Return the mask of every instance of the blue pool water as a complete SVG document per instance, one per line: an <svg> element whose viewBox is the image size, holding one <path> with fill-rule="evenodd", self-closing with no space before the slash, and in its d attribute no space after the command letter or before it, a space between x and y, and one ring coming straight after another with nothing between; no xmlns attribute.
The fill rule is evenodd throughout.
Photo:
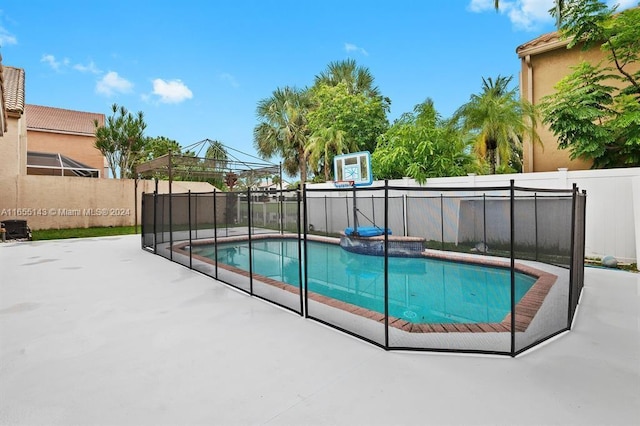
<svg viewBox="0 0 640 426"><path fill-rule="evenodd" d="M472 323L501 322L510 311L510 270L504 269L424 258L389 257L389 315L415 323ZM309 291L384 314L384 257L364 255L345 251L338 245L308 241L308 287ZM252 241L253 272L300 288L298 254L298 241L293 239L270 239ZM218 261L249 272L249 246L247 241L218 244ZM528 275L516 273L516 304L537 280ZM213 245L193 246L193 253L213 259L215 251Z"/></svg>

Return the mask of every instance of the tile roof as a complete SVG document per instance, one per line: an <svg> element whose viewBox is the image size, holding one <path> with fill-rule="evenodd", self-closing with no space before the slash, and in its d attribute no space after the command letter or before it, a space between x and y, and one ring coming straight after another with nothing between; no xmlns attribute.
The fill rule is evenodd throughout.
<svg viewBox="0 0 640 426"><path fill-rule="evenodd" d="M516 52L520 58L522 57L527 53L533 52L537 53L555 49L561 47L565 47L569 42L569 40L561 37L558 31L548 33L544 34L532 40L517 47Z"/></svg>
<svg viewBox="0 0 640 426"><path fill-rule="evenodd" d="M7 119L7 114L5 106L4 83L3 72L2 57L0 53L0 136L3 136L5 132L7 132L8 128Z"/></svg>
<svg viewBox="0 0 640 426"><path fill-rule="evenodd" d="M91 135L95 134L94 120L98 120L100 125L104 125L105 118L104 114L78 111L42 106L26 104L26 116L27 130L59 132Z"/></svg>
<svg viewBox="0 0 640 426"><path fill-rule="evenodd" d="M558 48L567 46L570 40L566 38L561 37L558 31L548 33L544 34L528 42L517 47L516 52L520 58L529 53L539 53L544 52ZM615 18L617 16L624 12L619 12L614 15ZM635 8L640 8L640 6L636 6Z"/></svg>
<svg viewBox="0 0 640 426"><path fill-rule="evenodd" d="M16 68L7 66L3 66L3 86L6 112L12 113L24 113L25 86L25 73L23 69Z"/></svg>

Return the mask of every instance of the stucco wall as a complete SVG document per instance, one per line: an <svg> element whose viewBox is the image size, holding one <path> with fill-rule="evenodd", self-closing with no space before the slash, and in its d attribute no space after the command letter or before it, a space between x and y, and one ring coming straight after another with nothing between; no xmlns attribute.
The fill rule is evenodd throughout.
<svg viewBox="0 0 640 426"><path fill-rule="evenodd" d="M107 226L126 226L135 224L136 212L140 223L140 201L142 192L153 192L155 185L153 181L138 181L137 211L135 204L135 181L127 179L96 179L76 177L38 176L21 176L0 176L0 220L15 219L27 220L28 225L33 229L56 229ZM214 187L204 182L178 182L173 185L172 191L176 193L189 191L198 192L212 192ZM168 182L159 182L159 193L168 193Z"/></svg>
<svg viewBox="0 0 640 426"><path fill-rule="evenodd" d="M523 52L520 82L522 98L527 99L538 106L542 98L555 92L554 86L563 78L572 72L571 67L578 65L581 61L587 61L593 64L597 64L606 58L607 53L602 51L597 46L585 52L579 47L568 49L561 44L550 50L535 51L528 56ZM570 160L570 150L558 150L557 137L544 125L540 125L537 129L543 144L532 144L526 139L523 145L523 172L535 172L554 171L560 168L567 168L571 170L582 170L591 168L592 162L581 159ZM615 86L621 84L619 82L609 80L605 83ZM628 67L633 72L640 69L640 64L634 67Z"/></svg>
<svg viewBox="0 0 640 426"><path fill-rule="evenodd" d="M0 176L11 176L19 174L26 174L26 142L27 138L25 120L16 118L15 116L9 116L8 121L8 130L4 135L0 137Z"/></svg>
<svg viewBox="0 0 640 426"><path fill-rule="evenodd" d="M104 162L104 158L99 150L94 147L95 140L95 136L87 136L46 132L30 130L28 132L28 151L36 152L55 153L59 153L84 164L100 171L100 177L105 177Z"/></svg>

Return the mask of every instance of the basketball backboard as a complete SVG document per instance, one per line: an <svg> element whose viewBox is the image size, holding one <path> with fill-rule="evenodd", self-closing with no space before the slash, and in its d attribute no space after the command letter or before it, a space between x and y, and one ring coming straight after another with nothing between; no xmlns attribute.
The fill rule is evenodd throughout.
<svg viewBox="0 0 640 426"><path fill-rule="evenodd" d="M334 176L336 181L353 181L355 186L367 186L372 184L373 180L371 168L370 152L363 151L359 152L338 155L334 157Z"/></svg>

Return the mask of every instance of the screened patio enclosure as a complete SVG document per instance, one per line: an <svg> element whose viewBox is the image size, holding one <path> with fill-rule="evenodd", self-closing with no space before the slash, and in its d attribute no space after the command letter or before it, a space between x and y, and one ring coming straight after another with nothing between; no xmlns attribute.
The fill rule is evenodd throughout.
<svg viewBox="0 0 640 426"><path fill-rule="evenodd" d="M63 176L70 176L96 178L100 178L100 170L88 166L80 162L59 153L51 153L33 152L29 151L27 154L27 175L34 175Z"/></svg>

